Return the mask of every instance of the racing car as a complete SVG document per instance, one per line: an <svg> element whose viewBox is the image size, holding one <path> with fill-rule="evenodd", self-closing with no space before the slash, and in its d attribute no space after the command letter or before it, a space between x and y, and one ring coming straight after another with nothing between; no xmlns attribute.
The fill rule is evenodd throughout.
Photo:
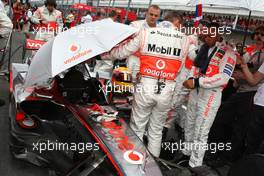
<svg viewBox="0 0 264 176"><path fill-rule="evenodd" d="M24 88L25 78L29 68L29 64L23 64L13 63L10 76L10 101L9 106L10 128L10 150L16 159L24 160L38 166L48 168L50 175L84 176L91 175L96 175L113 176L117 175L132 176L158 176L165 175L174 176L179 175L192 176L192 173L188 169L164 159L154 158L149 152L144 144L127 124L128 119L123 114L123 109L110 102L103 88L102 81L98 77L98 72L89 72L89 66L83 63L83 68L87 68L85 74L81 71L79 65L70 69L63 75L56 76L49 87L40 87ZM102 74L104 79L109 77L106 75Z"/></svg>
<svg viewBox="0 0 264 176"><path fill-rule="evenodd" d="M52 85L48 88L41 88L23 89L23 84L28 68L28 64L13 64L10 76L10 145L10 149L16 158L22 159L39 166L47 167L58 175L146 175L157 176L162 174L159 166L143 144L114 108L108 104L100 83L99 79L91 77L85 80L83 73L75 68L71 68L62 78L58 76L54 78Z"/></svg>

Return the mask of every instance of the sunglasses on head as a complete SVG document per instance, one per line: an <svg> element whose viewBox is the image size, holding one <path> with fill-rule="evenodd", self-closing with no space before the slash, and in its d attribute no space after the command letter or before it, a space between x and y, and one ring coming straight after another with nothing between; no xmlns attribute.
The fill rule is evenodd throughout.
<svg viewBox="0 0 264 176"><path fill-rule="evenodd" d="M262 35L260 36L264 37L264 33L262 32L256 32L255 35Z"/></svg>

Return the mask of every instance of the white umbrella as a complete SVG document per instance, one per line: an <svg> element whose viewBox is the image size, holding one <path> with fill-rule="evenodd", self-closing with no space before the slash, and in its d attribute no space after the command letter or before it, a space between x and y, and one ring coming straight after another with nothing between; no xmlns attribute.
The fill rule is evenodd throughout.
<svg viewBox="0 0 264 176"><path fill-rule="evenodd" d="M188 4L193 5L199 4L215 6L223 6L234 7L244 9L251 11L260 11L264 12L264 1L262 0L231 0L233 1L227 0L190 0Z"/></svg>
<svg viewBox="0 0 264 176"><path fill-rule="evenodd" d="M49 79L70 68L98 55L109 51L116 45L125 39L132 35L137 31L136 29L126 25L118 23L116 23L109 19L107 19L98 21L77 26L59 34L55 39L49 42L42 47L36 54L29 68L25 83L25 87L33 86L42 86L46 84Z"/></svg>

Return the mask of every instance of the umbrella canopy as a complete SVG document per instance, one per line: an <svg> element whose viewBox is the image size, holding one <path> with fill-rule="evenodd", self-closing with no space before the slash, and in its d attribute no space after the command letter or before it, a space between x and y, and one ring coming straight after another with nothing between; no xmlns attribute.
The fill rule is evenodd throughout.
<svg viewBox="0 0 264 176"><path fill-rule="evenodd" d="M25 83L25 87L34 86L45 86L49 79L70 68L98 55L109 51L116 45L136 32L138 31L134 28L120 23L116 23L109 19L104 20L96 21L95 22L79 25L59 34L54 40L50 41L43 46L36 54L29 68Z"/></svg>
<svg viewBox="0 0 264 176"><path fill-rule="evenodd" d="M75 5L74 3L71 7L78 10L83 10L92 11L92 6L84 5L86 4L77 3Z"/></svg>
<svg viewBox="0 0 264 176"><path fill-rule="evenodd" d="M191 1L187 4L195 5L199 4L208 5L225 6L234 7L244 9L246 9L250 11L257 11L264 12L264 1L262 0L231 0L233 1L227 0L189 0Z"/></svg>

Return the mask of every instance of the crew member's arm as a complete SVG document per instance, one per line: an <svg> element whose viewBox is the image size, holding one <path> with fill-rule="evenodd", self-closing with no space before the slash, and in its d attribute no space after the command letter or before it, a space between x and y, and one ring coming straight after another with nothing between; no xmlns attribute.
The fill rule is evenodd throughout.
<svg viewBox="0 0 264 176"><path fill-rule="evenodd" d="M236 57L235 55L230 53L226 53L222 60L220 64L219 71L219 73L211 77L202 77L194 79L194 87L211 88L215 88L226 85L231 77L236 63Z"/></svg>
<svg viewBox="0 0 264 176"><path fill-rule="evenodd" d="M262 65L259 70L260 71L255 72L257 73L252 74L249 69L247 65L248 64L243 63L242 65L241 63L241 67L243 72L245 76L245 78L250 85L253 86L257 85L258 83L264 79L264 64L262 64Z"/></svg>
<svg viewBox="0 0 264 176"><path fill-rule="evenodd" d="M236 64L240 65L242 63L248 63L250 61L251 55L252 54L249 54L248 52L244 54L243 57L239 55L237 55L237 62L240 62ZM241 70L236 69L235 71L234 69L233 76L231 77L235 78L235 80L239 82L239 81L243 80L241 81L245 80L245 76Z"/></svg>
<svg viewBox="0 0 264 176"><path fill-rule="evenodd" d="M31 22L35 24L40 24L42 22L41 15L41 11L39 7L34 13L32 17L31 18Z"/></svg>
<svg viewBox="0 0 264 176"><path fill-rule="evenodd" d="M81 19L81 23L84 23L85 21L85 17L84 15Z"/></svg>
<svg viewBox="0 0 264 176"><path fill-rule="evenodd" d="M63 29L63 24L64 26L63 21L62 14L59 10L58 12L58 16L57 14L56 22L58 26L58 32L61 32Z"/></svg>
<svg viewBox="0 0 264 176"><path fill-rule="evenodd" d="M142 31L132 39L127 39L130 41L125 41L116 47L111 50L109 54L103 55L102 54L102 59L108 59L117 60L115 59L121 60L126 58L134 53L139 50L141 45L142 41L145 31L144 29L143 31Z"/></svg>
<svg viewBox="0 0 264 176"><path fill-rule="evenodd" d="M13 25L10 19L6 14L4 11L0 11L0 34L2 37L6 37L12 29L13 27Z"/></svg>

